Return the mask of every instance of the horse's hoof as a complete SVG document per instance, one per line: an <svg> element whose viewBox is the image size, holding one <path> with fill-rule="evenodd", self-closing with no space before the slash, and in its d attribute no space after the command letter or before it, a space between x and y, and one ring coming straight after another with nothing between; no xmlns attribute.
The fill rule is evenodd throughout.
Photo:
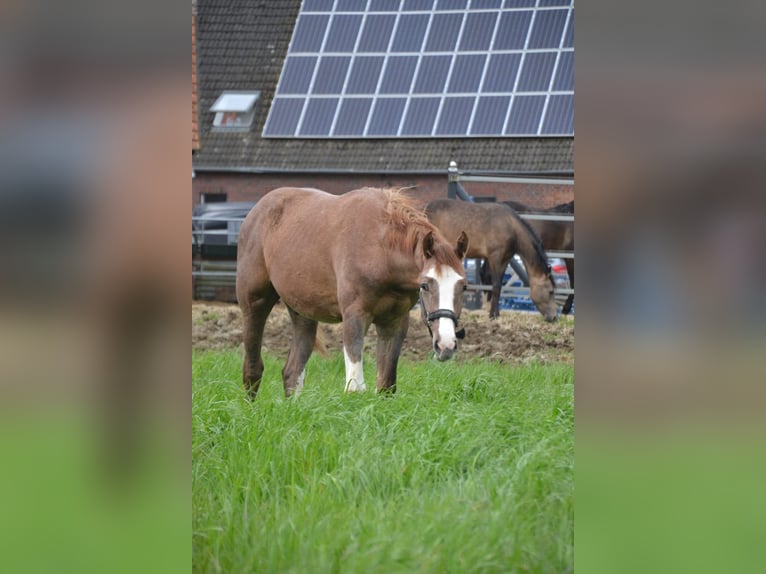
<svg viewBox="0 0 766 574"><path fill-rule="evenodd" d="M363 383L359 383L354 379L350 379L347 383L345 387L345 392L366 392L366 387Z"/></svg>

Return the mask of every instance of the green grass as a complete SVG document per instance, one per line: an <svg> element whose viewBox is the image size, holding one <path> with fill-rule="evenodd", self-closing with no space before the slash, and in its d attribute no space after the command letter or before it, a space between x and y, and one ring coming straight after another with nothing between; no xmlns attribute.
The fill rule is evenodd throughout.
<svg viewBox="0 0 766 574"><path fill-rule="evenodd" d="M195 572L364 573L566 572L573 570L573 368L566 365L513 367L485 362L468 363L400 362L398 391L394 397L343 393L343 356L313 357L308 365L305 389L297 399L284 400L281 379L282 358L266 357L266 373L257 398L250 403L240 386L241 357L237 351L193 353L193 568ZM374 387L374 361L365 356L365 376L369 387Z"/></svg>

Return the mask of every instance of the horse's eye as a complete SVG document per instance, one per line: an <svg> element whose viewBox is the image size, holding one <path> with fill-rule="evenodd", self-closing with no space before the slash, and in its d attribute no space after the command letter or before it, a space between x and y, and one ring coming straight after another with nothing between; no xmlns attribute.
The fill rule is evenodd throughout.
<svg viewBox="0 0 766 574"><path fill-rule="evenodd" d="M429 288L428 283L424 282L420 284L420 288L424 291L429 291Z"/></svg>
<svg viewBox="0 0 766 574"><path fill-rule="evenodd" d="M465 291L467 290L467 285L464 284L462 290Z"/></svg>

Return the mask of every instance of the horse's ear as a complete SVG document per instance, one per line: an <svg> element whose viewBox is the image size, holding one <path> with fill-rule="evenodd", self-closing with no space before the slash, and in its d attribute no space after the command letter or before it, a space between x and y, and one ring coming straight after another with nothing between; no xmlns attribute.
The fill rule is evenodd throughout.
<svg viewBox="0 0 766 574"><path fill-rule="evenodd" d="M468 245L469 244L467 235L463 230L457 241L456 249L456 253L459 259L463 259L464 256L467 251Z"/></svg>
<svg viewBox="0 0 766 574"><path fill-rule="evenodd" d="M425 236L423 240L422 246L424 255L426 259L432 258L434 255L434 239L433 232L429 231Z"/></svg>

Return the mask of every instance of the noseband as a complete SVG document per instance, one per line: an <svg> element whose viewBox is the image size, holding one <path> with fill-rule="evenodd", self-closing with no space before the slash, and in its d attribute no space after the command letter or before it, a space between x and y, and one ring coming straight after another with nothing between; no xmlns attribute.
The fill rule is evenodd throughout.
<svg viewBox="0 0 766 574"><path fill-rule="evenodd" d="M423 319L428 329L430 335L433 339L431 324L435 319L447 318L453 321L455 328L455 334L456 338L462 340L465 336L465 329L461 327L458 331L459 323L458 318L454 312L448 309L438 309L432 312L426 310L422 296L422 291L419 291L419 302L422 312Z"/></svg>

